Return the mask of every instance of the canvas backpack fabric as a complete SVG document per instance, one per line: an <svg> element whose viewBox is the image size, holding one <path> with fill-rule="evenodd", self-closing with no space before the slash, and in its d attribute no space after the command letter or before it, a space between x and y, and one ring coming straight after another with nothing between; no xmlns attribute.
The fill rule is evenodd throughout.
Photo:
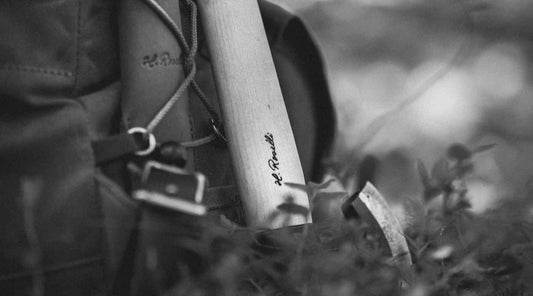
<svg viewBox="0 0 533 296"><path fill-rule="evenodd" d="M187 220L158 213L143 214L151 219L139 220L139 205L130 198L130 181L125 159L99 164L95 162L94 142L122 132L124 108L120 93L120 71L117 22L118 1L98 0L71 0L53 1L7 0L0 3L0 295L69 295L156 294L150 285L139 285L147 275L129 264L142 253L143 245L132 243L142 226L163 229L180 225L194 231L194 225L187 225ZM334 135L334 116L320 55L302 22L295 16L266 1L259 1L271 50L294 132L306 179L318 181L321 175L321 162L328 153ZM244 221L227 148L214 145L205 145L193 150L194 169L205 174L211 183L204 199L212 216L223 215L239 224ZM197 80L218 112L217 98L208 58L199 55ZM206 133L208 117L199 101L191 100L190 111L194 136ZM166 244L159 237L143 234L145 240L155 244ZM117 285L128 285L128 289L117 289ZM199 50L207 57L204 44Z"/></svg>

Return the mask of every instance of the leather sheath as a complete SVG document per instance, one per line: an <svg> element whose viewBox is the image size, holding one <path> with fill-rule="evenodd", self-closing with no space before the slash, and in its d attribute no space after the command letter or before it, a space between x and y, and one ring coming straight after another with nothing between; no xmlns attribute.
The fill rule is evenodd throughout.
<svg viewBox="0 0 533 296"><path fill-rule="evenodd" d="M184 72L182 52L176 38L154 12L143 1L135 0L122 0L119 12L119 27L121 78L121 105L126 129L137 127L146 127L171 97L184 80ZM183 96L177 101L155 129L153 133L160 144L168 141L183 142L191 140L191 128L189 112L189 95L186 91ZM181 27L180 5L179 1L167 0L158 0L158 4L164 9L177 25Z"/></svg>

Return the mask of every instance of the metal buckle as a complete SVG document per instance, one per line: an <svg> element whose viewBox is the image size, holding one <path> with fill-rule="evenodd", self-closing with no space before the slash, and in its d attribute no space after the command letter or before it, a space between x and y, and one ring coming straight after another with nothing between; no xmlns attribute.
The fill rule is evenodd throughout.
<svg viewBox="0 0 533 296"><path fill-rule="evenodd" d="M161 207L193 215L205 215L208 209L202 203L205 190L206 180L205 176L200 173L190 173L183 169L173 166L164 164L154 161L148 161L143 168L141 175L141 188L134 191L133 198L137 200Z"/></svg>

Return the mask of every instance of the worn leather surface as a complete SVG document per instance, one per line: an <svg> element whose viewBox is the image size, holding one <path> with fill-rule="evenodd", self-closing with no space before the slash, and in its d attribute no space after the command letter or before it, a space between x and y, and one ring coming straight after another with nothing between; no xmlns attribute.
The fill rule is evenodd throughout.
<svg viewBox="0 0 533 296"><path fill-rule="evenodd" d="M35 295L42 290L45 295L105 295L102 202L95 193L94 167L88 112L79 99L86 95L94 97L107 92L111 81L116 80L113 44L111 35L100 32L110 31L112 9L107 1L1 1L0 6L0 197L0 291L6 295Z"/></svg>
<svg viewBox="0 0 533 296"><path fill-rule="evenodd" d="M100 0L0 0L0 290L3 295L34 295L40 289L47 295L107 295L112 287L135 222L136 204L130 200L124 189L124 166L120 163L104 168L107 178L95 167L91 141L120 132L122 123L117 18L118 1ZM262 0L261 8L273 54L307 180L318 179L320 158L327 153L333 132L333 113L320 59L312 41L299 19ZM225 148L208 145L194 151L193 166L208 176L212 187L209 191L208 200L214 213L223 213L237 221L243 219L235 189L229 156ZM191 136L196 138L208 134L207 113L190 92ZM210 97L212 105L218 108L216 96L207 58L198 57L198 81Z"/></svg>

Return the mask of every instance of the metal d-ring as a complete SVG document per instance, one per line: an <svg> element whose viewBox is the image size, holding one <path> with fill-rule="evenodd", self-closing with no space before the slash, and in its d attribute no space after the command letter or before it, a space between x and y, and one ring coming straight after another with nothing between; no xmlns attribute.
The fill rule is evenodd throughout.
<svg viewBox="0 0 533 296"><path fill-rule="evenodd" d="M226 139L224 131L220 125L212 119L210 119L209 122L211 126L211 128L218 140L220 140L222 143L227 144L227 139Z"/></svg>
<svg viewBox="0 0 533 296"><path fill-rule="evenodd" d="M135 152L136 155L143 156L148 155L153 152L156 147L157 142L155 136L146 129L141 127L134 127L128 130L128 134L132 134L132 135L137 133L148 136L148 146L146 149L138 151Z"/></svg>

